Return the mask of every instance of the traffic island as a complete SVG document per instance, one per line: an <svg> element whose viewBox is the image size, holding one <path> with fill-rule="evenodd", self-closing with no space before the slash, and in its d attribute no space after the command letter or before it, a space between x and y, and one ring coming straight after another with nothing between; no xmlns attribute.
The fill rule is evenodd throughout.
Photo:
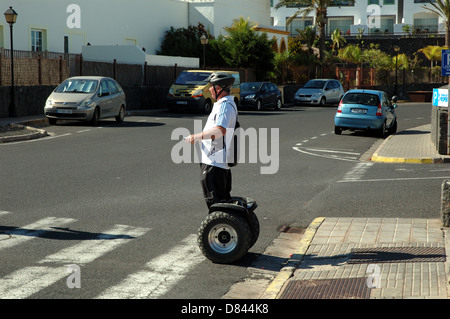
<svg viewBox="0 0 450 319"><path fill-rule="evenodd" d="M46 130L39 129L28 126L17 124L11 124L4 126L0 126L0 143L16 142L19 141L30 140L48 136L48 134Z"/></svg>

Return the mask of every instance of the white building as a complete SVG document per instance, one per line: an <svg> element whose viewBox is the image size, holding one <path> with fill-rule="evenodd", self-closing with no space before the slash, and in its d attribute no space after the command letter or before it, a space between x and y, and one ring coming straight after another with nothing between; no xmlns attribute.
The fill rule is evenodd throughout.
<svg viewBox="0 0 450 319"><path fill-rule="evenodd" d="M241 17L247 18L270 31L271 20L270 15L270 0L76 0L9 0L1 2L0 13L5 12L11 5L18 14L17 21L13 26L14 50L80 53L83 45L135 45L141 48L145 48L146 53L155 54L159 49L165 33L171 27L180 28L203 23L213 36L224 35L223 27L232 25L233 19ZM10 48L9 26L2 14L0 18L0 48ZM269 36L287 42L286 36L281 29L274 28L274 33Z"/></svg>
<svg viewBox="0 0 450 319"><path fill-rule="evenodd" d="M401 34L405 32L403 26L409 25L411 32L418 33L439 32L444 33L442 18L423 8L425 6L431 7L430 1L420 0L336 0L334 5L328 8L327 15L328 13L327 34L329 35L338 27L345 35L356 35L359 29L365 30L364 34L373 34L384 35ZM314 12L304 18L300 16L293 21L290 25L286 26L286 20L294 14L300 8L289 8L283 7L277 10L273 8L278 2L278 0L272 0L271 13L273 20L273 25L283 27L292 34L296 34L296 29L303 29L307 26L314 25L315 16Z"/></svg>

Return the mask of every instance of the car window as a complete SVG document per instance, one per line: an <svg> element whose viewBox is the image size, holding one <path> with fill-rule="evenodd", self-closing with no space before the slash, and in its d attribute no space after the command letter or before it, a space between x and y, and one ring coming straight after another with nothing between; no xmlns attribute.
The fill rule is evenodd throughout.
<svg viewBox="0 0 450 319"><path fill-rule="evenodd" d="M69 79L67 80L66 80L60 85L55 89L55 92L62 93L92 93L96 90L98 82L95 80L73 79Z"/></svg>
<svg viewBox="0 0 450 319"><path fill-rule="evenodd" d="M271 84L272 88L272 90L277 91L278 89L276 85L275 84Z"/></svg>
<svg viewBox="0 0 450 319"><path fill-rule="evenodd" d="M340 83L337 81L333 81L334 86L335 88L339 88L340 87Z"/></svg>
<svg viewBox="0 0 450 319"><path fill-rule="evenodd" d="M381 95L383 96L382 99L382 105L387 107L391 107L391 104L389 99L386 94Z"/></svg>
<svg viewBox="0 0 450 319"><path fill-rule="evenodd" d="M111 94L116 94L118 91L118 89L114 81L110 80L107 80Z"/></svg>
<svg viewBox="0 0 450 319"><path fill-rule="evenodd" d="M378 106L379 104L379 100L378 96L374 94L364 93L349 93L344 96L344 97L342 101L343 104L359 104L371 106Z"/></svg>
<svg viewBox="0 0 450 319"><path fill-rule="evenodd" d="M328 82L325 88L326 89L332 89L333 87L334 86L332 81Z"/></svg>
<svg viewBox="0 0 450 319"><path fill-rule="evenodd" d="M311 80L305 84L304 88L317 88L322 89L324 87L325 83L325 81L323 80Z"/></svg>
<svg viewBox="0 0 450 319"><path fill-rule="evenodd" d="M102 95L106 93L109 93L110 92L108 84L106 80L102 80L100 84L100 89L99 93Z"/></svg>

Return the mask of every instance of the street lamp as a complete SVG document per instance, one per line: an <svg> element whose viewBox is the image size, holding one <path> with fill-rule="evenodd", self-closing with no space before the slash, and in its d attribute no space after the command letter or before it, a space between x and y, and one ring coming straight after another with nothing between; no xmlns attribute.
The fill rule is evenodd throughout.
<svg viewBox="0 0 450 319"><path fill-rule="evenodd" d="M206 69L206 61L205 48L208 43L208 39L204 33L200 38L202 46L203 46L203 69Z"/></svg>
<svg viewBox="0 0 450 319"><path fill-rule="evenodd" d="M10 31L11 61L11 98L9 108L9 115L12 116L16 116L15 107L14 86L14 61L13 40L13 25L16 21L18 13L13 10L11 6L10 6L8 10L4 13L6 21L10 26Z"/></svg>
<svg viewBox="0 0 450 319"><path fill-rule="evenodd" d="M394 50L396 53L396 58L395 75L395 91L394 95L397 95L398 77L398 52L400 51L400 47L398 45L394 45Z"/></svg>

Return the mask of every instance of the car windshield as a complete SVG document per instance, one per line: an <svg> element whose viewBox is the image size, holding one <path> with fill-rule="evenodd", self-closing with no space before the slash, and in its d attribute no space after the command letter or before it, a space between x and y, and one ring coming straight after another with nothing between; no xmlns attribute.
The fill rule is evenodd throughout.
<svg viewBox="0 0 450 319"><path fill-rule="evenodd" d="M67 80L66 80L56 88L55 92L60 93L94 93L96 90L98 85L98 81L96 80L74 79L69 79Z"/></svg>
<svg viewBox="0 0 450 319"><path fill-rule="evenodd" d="M182 72L179 76L175 82L175 84L182 85L203 85L207 83L207 81L206 81L211 74L212 73L204 72Z"/></svg>
<svg viewBox="0 0 450 319"><path fill-rule="evenodd" d="M242 93L254 93L258 92L262 85L262 83L248 82L246 83L242 83L240 89Z"/></svg>
<svg viewBox="0 0 450 319"><path fill-rule="evenodd" d="M304 88L311 88L322 89L324 86L326 82L325 80L311 80L305 84Z"/></svg>
<svg viewBox="0 0 450 319"><path fill-rule="evenodd" d="M372 106L378 106L379 104L379 100L378 96L374 94L364 93L350 93L345 95L342 101L343 104L358 104Z"/></svg>

